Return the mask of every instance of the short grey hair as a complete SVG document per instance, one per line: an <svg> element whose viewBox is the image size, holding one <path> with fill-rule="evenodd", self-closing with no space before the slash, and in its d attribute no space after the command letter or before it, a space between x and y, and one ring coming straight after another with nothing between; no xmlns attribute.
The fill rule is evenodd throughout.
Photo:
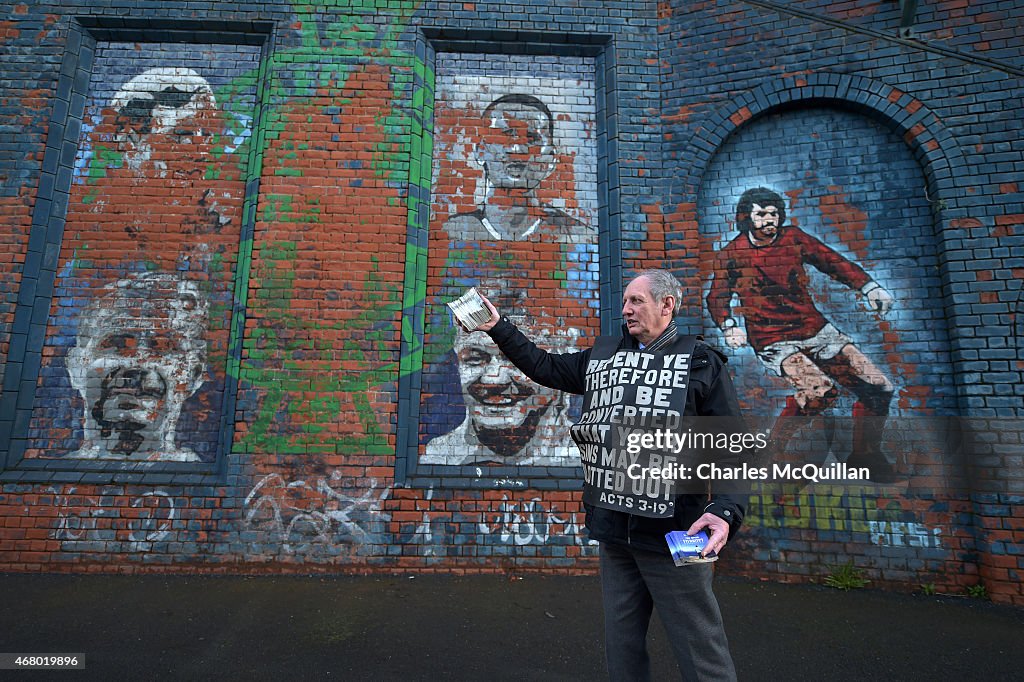
<svg viewBox="0 0 1024 682"><path fill-rule="evenodd" d="M651 294L654 299L660 302L668 296L672 296L675 302L674 313L678 315L682 306L682 286L678 279L668 271L663 269L647 269L638 273L636 278L645 277L648 281Z"/></svg>

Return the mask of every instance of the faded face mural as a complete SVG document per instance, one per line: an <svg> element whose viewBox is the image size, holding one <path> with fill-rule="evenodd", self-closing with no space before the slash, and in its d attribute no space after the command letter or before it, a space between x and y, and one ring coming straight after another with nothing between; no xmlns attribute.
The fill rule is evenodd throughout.
<svg viewBox="0 0 1024 682"><path fill-rule="evenodd" d="M97 42L83 112L38 383L43 388L33 403L25 457L56 461L73 457L109 460L114 470L122 459L214 463L228 442L221 413L238 385L228 378L229 357L239 273L247 270L252 250L242 239L242 213L258 84L249 78L261 54L257 45Z"/></svg>
<svg viewBox="0 0 1024 682"><path fill-rule="evenodd" d="M481 113L476 113L472 108L456 113L457 137L450 141L442 137L439 147L450 146L449 156L453 162L463 161L480 172L477 184L472 190L473 208L454 213L445 223L446 232L454 239L516 241L552 240L582 243L594 238L594 232L581 217L584 211L569 212L563 207L580 204L570 178L566 178L567 161L573 161L580 150L562 147L555 141L558 128L552 107L560 103L549 95L546 99L522 92L513 92L490 100Z"/></svg>
<svg viewBox="0 0 1024 682"><path fill-rule="evenodd" d="M67 366L72 384L84 401L84 442L80 449L68 456L83 458L107 458L173 461L198 461L198 456L190 449L175 445L176 425L184 403L205 381L207 304L194 284L169 274L147 273L110 284L99 298L83 312L76 345L68 352Z"/></svg>
<svg viewBox="0 0 1024 682"><path fill-rule="evenodd" d="M209 83L194 70L182 67L161 67L148 70L126 82L110 103L116 115L115 138L128 166L134 170L139 170L152 159L159 169L166 170L168 160L161 152L160 147L168 143L185 144L202 144L214 131L208 127L213 122L205 120L216 111L216 101ZM155 151L160 158L153 159Z"/></svg>
<svg viewBox="0 0 1024 682"><path fill-rule="evenodd" d="M493 101L484 112L484 118L489 125L481 142L479 151L488 181L496 188L510 188L535 189L553 171L555 159L553 144L553 121L551 113L541 100L525 95L511 95Z"/></svg>

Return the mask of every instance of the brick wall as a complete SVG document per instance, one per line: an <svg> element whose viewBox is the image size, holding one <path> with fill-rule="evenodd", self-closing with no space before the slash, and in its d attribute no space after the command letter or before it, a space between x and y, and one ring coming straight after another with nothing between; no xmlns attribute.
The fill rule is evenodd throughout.
<svg viewBox="0 0 1024 682"><path fill-rule="evenodd" d="M443 303L473 285L502 303L551 348L578 348L617 328L623 279L642 267L669 266L691 292L682 321L726 353L747 415L768 424L806 394L809 374L773 368L761 348L728 339L714 302L722 300L756 344L759 317L790 314L801 296L850 340L854 372L823 362L835 387L809 427L827 446L797 455L823 462L847 458L862 410L872 408L894 476L885 485L765 484L751 494L747 528L719 564L722 571L779 580L818 580L849 560L875 583L905 590L926 582L952 592L981 582L995 599L1020 604L1022 319L1021 53L1008 38L1024 14L1014 9L983 12L963 2L924 3L903 33L897 3L748 2L551 4L426 2L210 3L202 9L158 3L12 5L1 20L4 126L0 131L0 212L9 228L0 238L0 464L0 567L6 570L133 571L593 571L596 553L583 528L579 471L564 431L579 402L524 381L488 344L455 333ZM807 266L794 291L725 291L724 248L742 236L735 209L743 191L770 189L784 201L788 224L892 295L888 311L827 268Z"/></svg>
<svg viewBox="0 0 1024 682"><path fill-rule="evenodd" d="M782 195L792 223L859 267L894 296L893 308L883 317L868 307L866 298L837 279L812 270L805 288L824 317L842 331L894 388L883 443L903 484L872 489L770 488L755 496L738 570L751 575L766 571L800 581L814 578L849 560L877 584L935 584L951 592L981 581L994 598L1019 603L1020 495L1018 424L1020 409L1018 330L1014 326L1020 290L1012 265L1019 250L1019 186L1004 173L1021 158L1006 134L1006 120L1020 117L1017 99L996 97L995 90L1019 92L1021 56L977 39L987 26L966 3L922 3L908 40L901 38L898 6L885 3L776 3L772 2L709 3L666 26L665 57L670 66L696 63L662 92L668 133L666 164L679 168L670 186L668 247L679 267L709 292L714 280L728 276L708 261L738 235L735 206L744 190L762 185ZM749 345L727 349L750 415L781 415L801 383L772 370ZM837 396L823 416L834 419L827 441L829 456L842 461L851 445L854 427L844 425L860 395L833 375ZM694 322L726 347L726 338L705 307L694 311ZM769 297L758 312L781 304ZM987 422L964 419L970 415L992 416ZM735 298L742 314L744 291Z"/></svg>

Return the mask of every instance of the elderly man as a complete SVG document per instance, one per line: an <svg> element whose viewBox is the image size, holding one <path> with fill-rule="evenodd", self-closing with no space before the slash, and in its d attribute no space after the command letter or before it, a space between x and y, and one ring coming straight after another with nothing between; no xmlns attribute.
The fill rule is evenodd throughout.
<svg viewBox="0 0 1024 682"><path fill-rule="evenodd" d="M736 678L719 608L711 587L712 567L706 563L678 567L673 561L664 536L671 530L706 531L710 537L701 554L716 557L741 522L745 510L741 499L723 495L678 494L674 500L674 512L666 518L653 518L603 506L586 504L586 523L591 538L600 542L600 560L605 617L606 657L611 680L647 680L650 676L646 637L653 608L658 608L684 679L729 680ZM604 353L613 364L639 352L657 361L686 350L690 357L689 381L661 393L665 403L679 408L683 415L738 417L739 407L723 356L696 338L679 334L674 319L681 305L681 286L674 276L663 270L644 270L626 286L623 303L624 334L613 339L603 337L589 350L560 354L545 352L524 335L485 298L492 317L476 329L487 332L509 359L535 382L569 392L584 395L584 418L597 381L588 381L588 374L603 364L597 358Z"/></svg>
<svg viewBox="0 0 1024 682"><path fill-rule="evenodd" d="M175 444L176 426L185 402L205 381L208 305L195 284L167 273L141 274L112 283L83 313L75 346L68 353L67 365L72 386L80 393L85 404L82 447L68 457L95 459L121 459L196 462L200 458L193 450Z"/></svg>

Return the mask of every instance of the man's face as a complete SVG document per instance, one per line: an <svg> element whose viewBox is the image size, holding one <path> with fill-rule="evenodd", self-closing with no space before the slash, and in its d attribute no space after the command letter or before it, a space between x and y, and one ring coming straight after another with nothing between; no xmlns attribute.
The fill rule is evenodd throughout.
<svg viewBox="0 0 1024 682"><path fill-rule="evenodd" d="M533 383L507 360L487 334L475 333L462 337L455 345L464 400L471 419L476 427L488 429L516 429L522 426L531 413L544 413L558 398L558 392Z"/></svg>
<svg viewBox="0 0 1024 682"><path fill-rule="evenodd" d="M204 361L182 328L168 312L166 301L148 301L139 296L128 299L119 299L114 310L101 311L96 334L90 339L81 339L69 360L69 370L76 375L72 380L83 393L87 408L100 430L100 435L110 442L109 449L116 454L126 454L159 446L165 423L173 405L175 412L201 382Z"/></svg>
<svg viewBox="0 0 1024 682"><path fill-rule="evenodd" d="M491 110L481 145L481 152L489 180L495 187L508 188L533 189L539 185L550 172L554 157L551 138L548 131L549 122L545 113L528 105L516 103L504 103L496 106Z"/></svg>
<svg viewBox="0 0 1024 682"><path fill-rule="evenodd" d="M755 240L760 241L769 241L774 239L779 229L779 210L776 206L770 205L762 207L761 205L754 203L751 208L750 217L752 225L752 233Z"/></svg>
<svg viewBox="0 0 1024 682"><path fill-rule="evenodd" d="M115 136L130 166L137 167L158 157L205 159L213 140L214 131L218 128L215 96L207 81L197 73L188 68L175 67L151 69L126 82L110 103L115 112Z"/></svg>
<svg viewBox="0 0 1024 682"><path fill-rule="evenodd" d="M659 301L654 298L650 291L649 283L646 277L640 276L631 281L624 292L622 314L629 334L645 345L656 339L668 326L672 319L674 306L674 301L669 297Z"/></svg>

